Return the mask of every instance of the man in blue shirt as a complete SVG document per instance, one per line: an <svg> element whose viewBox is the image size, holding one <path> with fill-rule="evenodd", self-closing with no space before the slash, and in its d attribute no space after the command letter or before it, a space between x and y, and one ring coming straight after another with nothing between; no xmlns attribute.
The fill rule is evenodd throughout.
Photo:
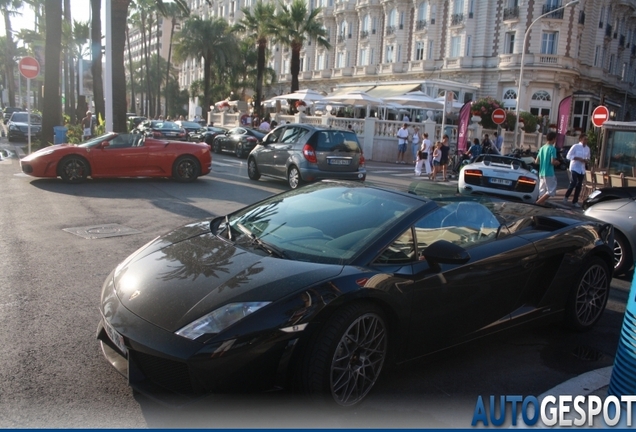
<svg viewBox="0 0 636 432"><path fill-rule="evenodd" d="M551 196L555 196L556 194L557 183L554 168L554 166L561 164L557 158L557 154L555 146L556 132L549 132L546 137L547 141L540 149L535 160L539 167L540 186L539 187L539 197L536 203L542 205Z"/></svg>

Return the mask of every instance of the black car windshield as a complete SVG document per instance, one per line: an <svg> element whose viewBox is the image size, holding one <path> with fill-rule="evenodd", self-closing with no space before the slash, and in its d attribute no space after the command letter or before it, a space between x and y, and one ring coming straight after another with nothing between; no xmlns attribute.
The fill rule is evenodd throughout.
<svg viewBox="0 0 636 432"><path fill-rule="evenodd" d="M14 122L24 123L28 123L28 113L26 112L16 112L12 114L11 121ZM37 114L31 114L30 118L31 122L31 124L41 124L41 116Z"/></svg>
<svg viewBox="0 0 636 432"><path fill-rule="evenodd" d="M180 130L181 128L179 125L173 122L169 121L153 121L151 125L152 130L153 129L174 130Z"/></svg>
<svg viewBox="0 0 636 432"><path fill-rule="evenodd" d="M286 258L295 260L337 264L347 264L366 248L389 228L399 224L404 217L424 203L421 199L413 198L397 193L373 188L339 183L319 183L296 190L285 192L227 216L232 235L219 228L217 235L226 239L230 238L239 245L249 246L253 239L245 234L245 228L255 237L283 252Z"/></svg>

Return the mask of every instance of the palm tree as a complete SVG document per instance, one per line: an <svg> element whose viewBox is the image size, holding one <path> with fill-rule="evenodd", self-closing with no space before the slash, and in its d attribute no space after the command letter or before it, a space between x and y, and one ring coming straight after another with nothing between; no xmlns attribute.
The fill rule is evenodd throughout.
<svg viewBox="0 0 636 432"><path fill-rule="evenodd" d="M182 30L176 35L175 56L183 61L188 58L203 59L203 67L204 73L203 84L204 88L203 115L205 119L211 103L210 85L214 66L219 70L224 68L230 63L231 59L237 52L237 42L226 21L221 18L210 20L203 20L198 16L189 18L183 25Z"/></svg>
<svg viewBox="0 0 636 432"><path fill-rule="evenodd" d="M95 113L97 120L105 118L105 107L103 87L102 66L102 43L101 20L101 0L91 0L91 50L92 58L91 71L93 82L93 98L95 106Z"/></svg>
<svg viewBox="0 0 636 432"><path fill-rule="evenodd" d="M78 72L74 83L77 96L77 104L75 107L76 120L79 121L83 116L86 111L86 106L85 97L83 94L83 89L79 87L82 80L80 74L84 71L80 65L84 58L86 45L89 39L90 29L88 22L82 22L74 21L73 26L73 54L76 60L77 72Z"/></svg>
<svg viewBox="0 0 636 432"><path fill-rule="evenodd" d="M276 42L280 30L275 26L275 7L274 3L264 3L263 0L258 0L252 10L243 7L242 11L244 15L242 19L236 24L235 29L253 39L256 44L258 53L257 62L256 91L254 102L255 112L262 117L262 110L261 106L263 83L267 51L268 41Z"/></svg>
<svg viewBox="0 0 636 432"><path fill-rule="evenodd" d="M42 147L46 146L48 142L53 142L53 127L61 124L60 95L60 73L59 69L60 63L62 32L62 0L46 0L45 7L46 39L45 62L45 71L44 75L45 81L43 101L41 144Z"/></svg>
<svg viewBox="0 0 636 432"><path fill-rule="evenodd" d="M166 76L165 81L166 83L164 96L165 102L165 110L164 115L168 115L169 98L168 85L170 76L172 51L174 34L175 29L177 22L190 15L190 10L185 11L177 5L173 3L169 3L166 8L163 16L171 19L171 27L170 31L168 55L166 69Z"/></svg>
<svg viewBox="0 0 636 432"><path fill-rule="evenodd" d="M0 0L0 7L4 20L6 34L5 45L5 56L8 61L5 66L8 78L7 82L9 102L9 106L15 106L15 84L14 79L15 73L14 69L15 61L15 49L16 51L15 41L13 40L11 22L10 18L18 14L17 10L22 6L22 2L19 0Z"/></svg>
<svg viewBox="0 0 636 432"><path fill-rule="evenodd" d="M291 84L291 92L299 90L299 83L298 78L300 70L300 53L307 40L315 40L318 45L330 50L330 45L327 39L328 34L321 21L318 17L322 11L321 6L309 12L305 0L294 0L289 7L281 2L280 5L280 10L276 17L281 32L279 36L282 43L291 48L291 61L290 72L292 77Z"/></svg>

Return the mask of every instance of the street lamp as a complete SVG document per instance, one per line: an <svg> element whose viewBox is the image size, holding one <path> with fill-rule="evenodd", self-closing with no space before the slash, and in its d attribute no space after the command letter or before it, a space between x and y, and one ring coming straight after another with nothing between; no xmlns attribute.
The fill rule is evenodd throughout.
<svg viewBox="0 0 636 432"><path fill-rule="evenodd" d="M515 111L516 115L516 121L514 133L514 142L515 148L519 147L517 144L520 119L520 104L522 81L527 40L528 36L533 25L540 20L545 17L568 7L577 5L580 0L573 0L560 7L556 8L541 15L534 20L528 27L525 33L522 48L522 52L520 69L519 73L518 86Z"/></svg>

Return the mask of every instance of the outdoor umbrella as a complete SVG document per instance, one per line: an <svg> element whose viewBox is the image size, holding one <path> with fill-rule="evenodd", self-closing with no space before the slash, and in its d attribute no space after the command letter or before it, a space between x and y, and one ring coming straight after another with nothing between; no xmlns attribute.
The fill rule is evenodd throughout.
<svg viewBox="0 0 636 432"><path fill-rule="evenodd" d="M336 102L347 105L370 106L383 106L387 104L383 99L377 98L370 95L365 92L361 91L353 91L348 93L336 95L328 96L323 99L323 101L328 102Z"/></svg>
<svg viewBox="0 0 636 432"><path fill-rule="evenodd" d="M311 102L322 101L325 97L320 93L314 90L308 89L303 90L299 90L295 92L274 97L271 99L284 100L292 99L295 100L301 100L307 102Z"/></svg>

